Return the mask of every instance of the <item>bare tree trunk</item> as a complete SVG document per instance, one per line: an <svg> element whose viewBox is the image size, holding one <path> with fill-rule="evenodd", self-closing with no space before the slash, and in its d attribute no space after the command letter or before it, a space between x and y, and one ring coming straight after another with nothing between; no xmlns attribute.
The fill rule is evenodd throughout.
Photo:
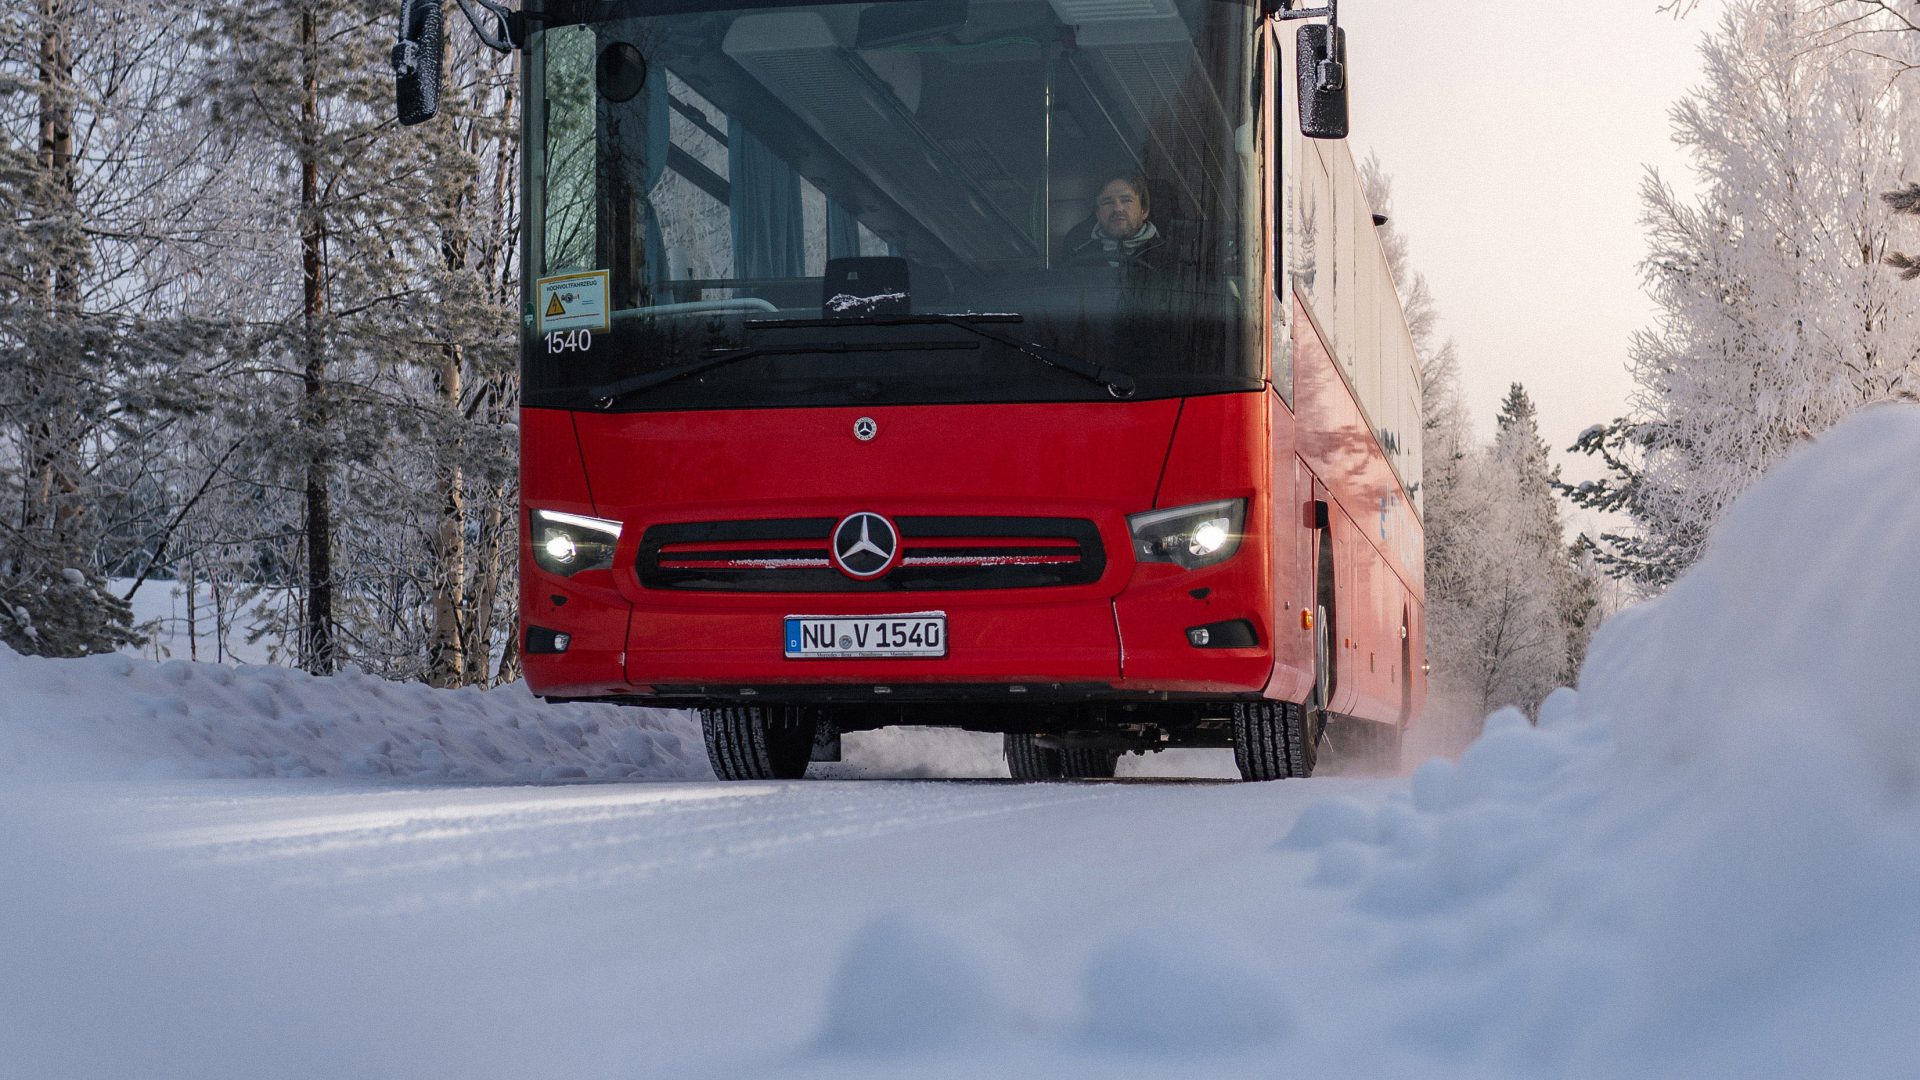
<svg viewBox="0 0 1920 1080"><path fill-rule="evenodd" d="M194 571L194 560L190 557L184 561L184 572L181 581L185 588L186 608L186 624L189 641L189 659L198 662L197 609L197 576Z"/></svg>
<svg viewBox="0 0 1920 1080"><path fill-rule="evenodd" d="M502 658L492 680L496 686L516 681L521 677L517 564L519 548L520 513L517 484L510 490L494 492L483 535L489 538L487 566L489 574L484 598L489 641L496 598L504 585L515 592ZM514 215L519 178L519 141L509 133L496 141L494 205L502 215ZM498 264L488 276L500 285L511 307L515 283L512 271L517 244L511 239L496 249L499 253ZM501 115L513 116L519 71L519 53L513 53L509 60L509 76L505 81ZM495 385L490 407L498 411L509 398L503 389Z"/></svg>
<svg viewBox="0 0 1920 1080"><path fill-rule="evenodd" d="M461 613L467 599L464 471L459 463L462 440L458 440L439 471L441 515L434 543L433 629L427 668L427 682L438 687L459 686L465 679L466 666ZM463 348L450 344L442 347L436 387L445 416L456 418L461 415Z"/></svg>
<svg viewBox="0 0 1920 1080"><path fill-rule="evenodd" d="M231 617L226 607L226 594L222 574L216 562L214 572L208 576L215 640L215 661L223 663L231 656L228 645L231 623Z"/></svg>
<svg viewBox="0 0 1920 1080"><path fill-rule="evenodd" d="M62 0L39 0L38 165L45 188L39 200L47 219L41 222L41 263L33 274L55 326L65 323L78 311L77 253L69 249L70 231L74 226L72 62L68 37L68 13ZM26 529L58 529L62 523L60 496L75 489L72 477L68 474L65 432L77 429L61 416L62 408L46 408L50 403L66 401L66 395L54 392L54 356L37 357L35 383L44 393L44 400L36 406L36 418L27 424L25 504L21 520ZM44 338L38 344L42 350L55 351L55 343Z"/></svg>
<svg viewBox="0 0 1920 1080"><path fill-rule="evenodd" d="M468 679L469 683L484 684L494 681L488 670L491 658L490 647L495 611L501 588L507 576L506 571L517 554L518 529L506 518L509 493L495 487L489 494L487 506L480 523L481 545L477 560L479 573L473 589L471 607L474 613L468 651Z"/></svg>
<svg viewBox="0 0 1920 1080"><path fill-rule="evenodd" d="M319 193L318 27L311 3L303 8L299 21L302 52L302 117L300 141L302 262L304 295L302 348L304 362L301 416L306 458L304 527L307 553L307 597L304 632L306 669L316 675L332 674L336 665L333 601L331 507L329 489L330 457L326 444L328 424L325 389L326 361L322 336L325 308L325 228Z"/></svg>
<svg viewBox="0 0 1920 1080"><path fill-rule="evenodd" d="M67 11L61 0L40 0L41 34L40 42L39 161L51 190L65 214L73 212L74 178L73 166L72 63L67 36ZM77 269L67 259L55 258L49 277L55 304L67 304L77 299ZM60 223L71 228L76 222Z"/></svg>
<svg viewBox="0 0 1920 1080"><path fill-rule="evenodd" d="M496 685L502 685L518 680L521 676L518 622L516 616L514 631L509 637L495 679Z"/></svg>

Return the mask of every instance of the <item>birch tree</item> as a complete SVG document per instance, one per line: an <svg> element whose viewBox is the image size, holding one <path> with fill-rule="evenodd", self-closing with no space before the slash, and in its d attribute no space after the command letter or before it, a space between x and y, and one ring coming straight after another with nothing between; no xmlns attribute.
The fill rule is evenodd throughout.
<svg viewBox="0 0 1920 1080"><path fill-rule="evenodd" d="M1628 415L1587 430L1573 448L1602 459L1606 477L1569 490L1578 505L1629 515L1635 528L1588 539L1600 564L1644 589L1662 588L1697 559L1711 527L1731 500L1792 449L1867 403L1913 393L1919 378L1915 308L1899 294L1898 269L1886 264L1894 238L1894 209L1880 198L1920 166L1912 133L1920 117L1900 72L1904 60L1851 48L1833 36L1842 15L1829 3L1735 1L1702 49L1706 83L1674 108L1676 140L1692 154L1703 192L1696 201L1683 199L1657 175L1649 175L1642 192L1652 251L1642 270L1660 316L1633 343L1629 364L1638 387Z"/></svg>
<svg viewBox="0 0 1920 1080"><path fill-rule="evenodd" d="M192 139L164 121L195 62L186 39L165 29L177 16L138 0L15 0L0 6L0 313L0 626L0 640L27 651L69 655L111 648L134 639L127 602L108 588L104 575L138 553L162 550L169 540L168 488L192 485L154 447L205 399L199 374L223 354L219 328L189 310L151 256L186 219L205 179Z"/></svg>

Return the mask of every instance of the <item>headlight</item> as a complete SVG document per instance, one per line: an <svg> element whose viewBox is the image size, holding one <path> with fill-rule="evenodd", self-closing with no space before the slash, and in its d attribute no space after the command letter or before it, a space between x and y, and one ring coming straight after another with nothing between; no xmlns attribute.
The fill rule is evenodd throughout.
<svg viewBox="0 0 1920 1080"><path fill-rule="evenodd" d="M1171 562L1187 569L1197 569L1223 562L1237 551L1244 528L1246 499L1233 499L1131 515L1128 520L1136 558L1142 562Z"/></svg>
<svg viewBox="0 0 1920 1080"><path fill-rule="evenodd" d="M584 570L605 569L612 567L613 552L621 530L620 522L548 510L533 510L532 515L532 548L536 564L547 571L567 577Z"/></svg>

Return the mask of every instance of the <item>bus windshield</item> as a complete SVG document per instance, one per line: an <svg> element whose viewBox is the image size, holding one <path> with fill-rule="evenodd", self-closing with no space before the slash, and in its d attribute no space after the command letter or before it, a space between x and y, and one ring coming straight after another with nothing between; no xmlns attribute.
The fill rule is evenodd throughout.
<svg viewBox="0 0 1920 1080"><path fill-rule="evenodd" d="M1110 399L1113 387L1075 373L1074 362L1127 373L1129 395L1160 397L1261 388L1262 213L1253 111L1255 17L1251 4L1213 0L921 0L900 3L750 4L672 0L648 6L551 0L530 4L526 108L524 401L532 406L637 409Z"/></svg>

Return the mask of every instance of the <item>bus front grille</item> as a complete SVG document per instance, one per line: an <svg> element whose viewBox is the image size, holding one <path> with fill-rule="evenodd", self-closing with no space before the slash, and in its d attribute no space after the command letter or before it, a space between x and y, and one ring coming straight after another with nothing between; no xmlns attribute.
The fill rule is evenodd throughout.
<svg viewBox="0 0 1920 1080"><path fill-rule="evenodd" d="M836 569L829 547L837 521L830 518L784 519L654 525L643 534L637 565L639 579L645 588L768 593L902 592L1009 589L1083 585L1098 580L1107 564L1096 525L1085 519L980 517L902 517L892 520L899 533L901 553L889 571L871 579L859 580Z"/></svg>

